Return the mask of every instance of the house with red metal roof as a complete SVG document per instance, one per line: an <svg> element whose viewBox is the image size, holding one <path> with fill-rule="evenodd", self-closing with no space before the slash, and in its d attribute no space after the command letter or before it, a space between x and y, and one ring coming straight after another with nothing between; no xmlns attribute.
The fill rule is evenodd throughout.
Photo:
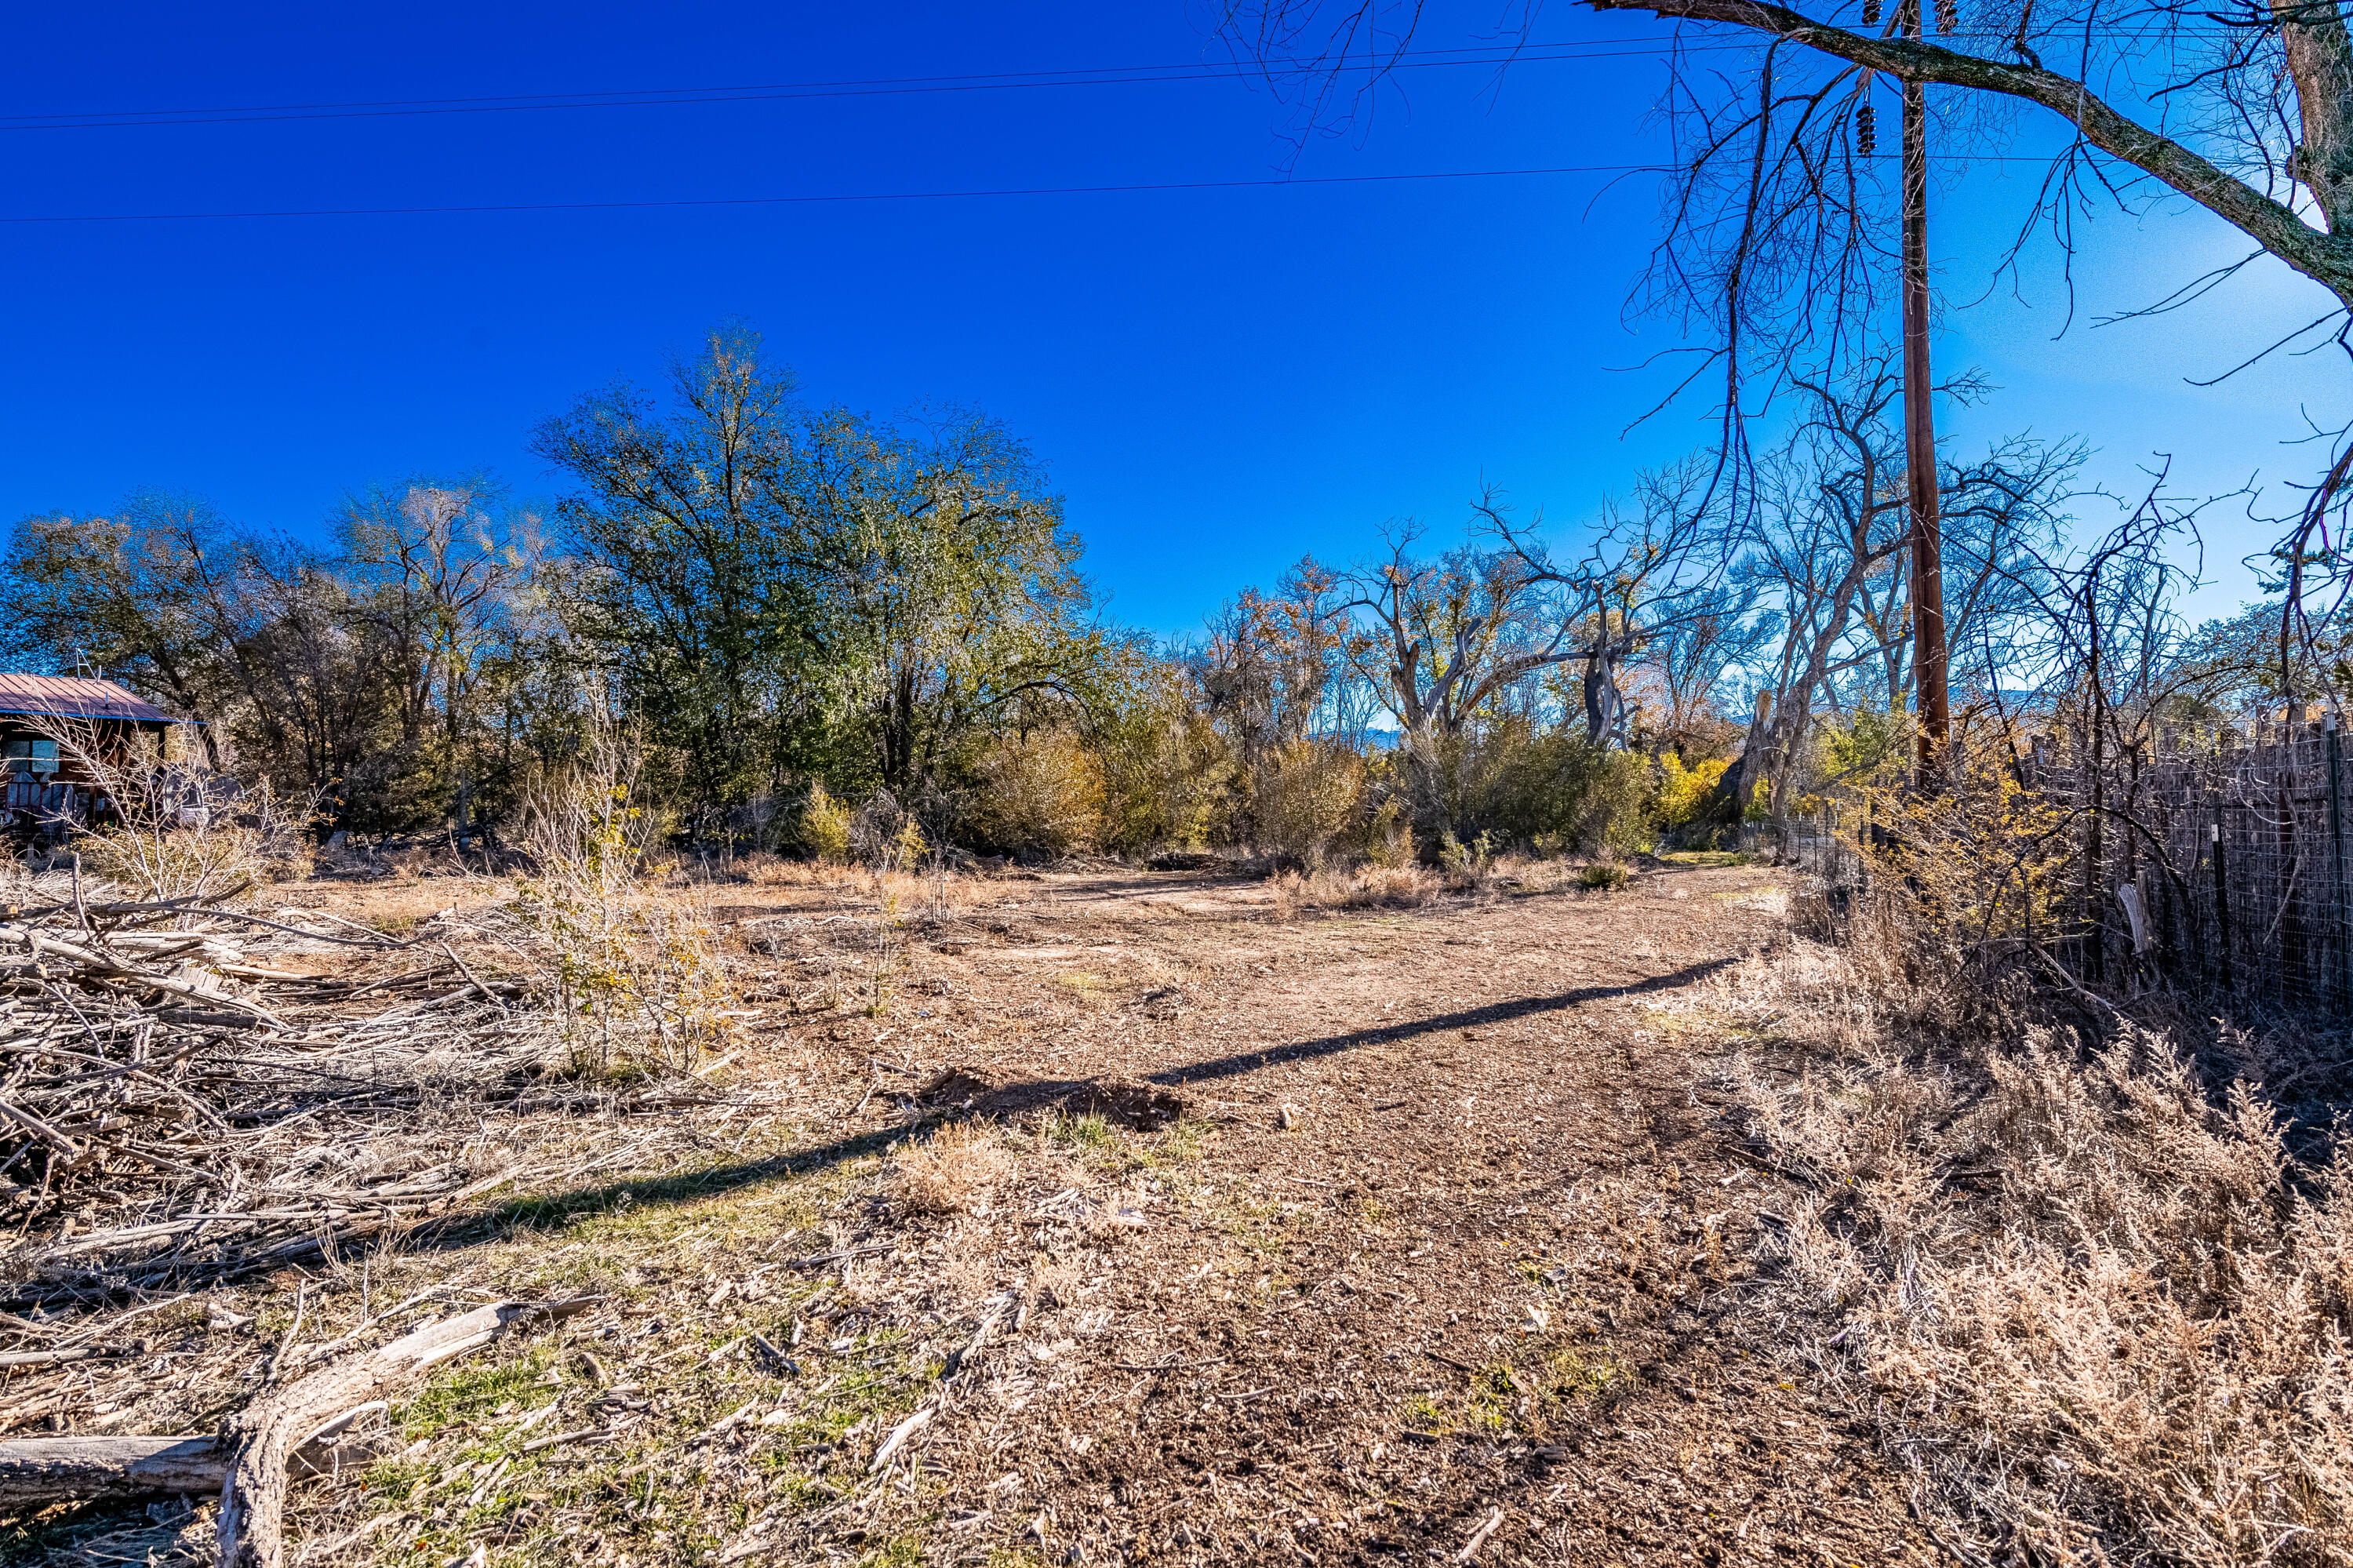
<svg viewBox="0 0 2353 1568"><path fill-rule="evenodd" d="M89 824L104 819L111 806L79 752L86 752L104 760L127 755L138 735L163 736L177 720L114 683L98 679L0 672L0 823L20 832L67 822Z"/></svg>

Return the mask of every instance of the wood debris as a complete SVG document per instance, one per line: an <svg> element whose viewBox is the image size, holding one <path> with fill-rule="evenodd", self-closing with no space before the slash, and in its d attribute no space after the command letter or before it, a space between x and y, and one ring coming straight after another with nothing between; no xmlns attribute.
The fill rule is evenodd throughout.
<svg viewBox="0 0 2353 1568"><path fill-rule="evenodd" d="M521 986L485 981L445 943L431 950L378 933L311 932L232 909L217 897L162 902L61 902L0 909L0 1209L22 1236L10 1259L10 1309L121 1300L283 1266L345 1240L402 1230L485 1188L420 1122L457 1102L515 1097L554 1041L548 1020L509 1011ZM318 976L253 959L261 942L285 948L290 936L314 951L358 952L358 969Z"/></svg>

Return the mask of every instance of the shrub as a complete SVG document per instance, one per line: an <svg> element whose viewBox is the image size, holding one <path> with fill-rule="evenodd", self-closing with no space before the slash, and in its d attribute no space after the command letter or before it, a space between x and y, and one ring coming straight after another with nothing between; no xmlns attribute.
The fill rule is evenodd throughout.
<svg viewBox="0 0 2353 1568"><path fill-rule="evenodd" d="M1652 810L1661 827L1672 829L1686 826L1698 818L1729 765L1728 758L1704 758L1695 767L1686 768L1679 755L1670 749L1660 756L1662 774Z"/></svg>
<svg viewBox="0 0 2353 1568"><path fill-rule="evenodd" d="M1557 835L1554 842L1583 851L1630 854L1650 847L1654 772L1646 758L1588 742L1577 730L1537 734L1521 720L1495 726L1457 766L1461 779L1461 832L1481 825L1505 840L1534 842L1541 835Z"/></svg>
<svg viewBox="0 0 2353 1568"><path fill-rule="evenodd" d="M813 783L798 817L797 838L800 848L819 861L837 863L846 861L850 854L854 813L847 807L834 800L821 783Z"/></svg>
<svg viewBox="0 0 2353 1568"><path fill-rule="evenodd" d="M221 895L249 880L290 880L309 874L313 854L305 834L312 811L289 806L265 783L248 790L191 758L175 758L144 736L124 750L109 744L93 726L77 720L37 723L112 803L115 821L103 831L78 837L72 846L89 872L145 898L162 901L197 895Z"/></svg>
<svg viewBox="0 0 2353 1568"><path fill-rule="evenodd" d="M1430 901L1440 891L1440 878L1428 869L1410 863L1390 866L1369 864L1345 869L1328 864L1308 872L1282 871L1269 881L1277 917L1290 920L1306 910L1418 906Z"/></svg>
<svg viewBox="0 0 2353 1568"><path fill-rule="evenodd" d="M2267 1062L2284 1079L2311 1072L2319 1042L2259 1041L2221 1025L2115 1023L2098 1045L2042 1023L2027 988L1954 965L1900 896L1878 895L1855 908L1845 947L1805 939L1725 975L1706 1005L1784 1036L1804 1054L1733 1065L1730 1083L1750 1109L1753 1135L1802 1186L1763 1243L1787 1283L1776 1310L1800 1331L1790 1360L1820 1370L1917 1479L1914 1504L1987 1560L2202 1564L2338 1563L2353 1554L2353 1481L2344 1412L2353 1407L2353 1151L2306 1164L2288 1153L2283 1117L2244 1079L2218 1093L2189 1062L2193 1050L2221 1065Z"/></svg>
<svg viewBox="0 0 2353 1568"><path fill-rule="evenodd" d="M1103 836L1104 784L1100 764L1074 732L1058 728L999 737L987 747L977 768L971 823L983 843L1005 851L1032 851L1060 856L1099 849Z"/></svg>
<svg viewBox="0 0 2353 1568"><path fill-rule="evenodd" d="M1466 845L1450 832L1442 836L1439 854L1440 867L1453 886L1474 891L1483 886L1493 866L1495 847L1491 834L1483 832Z"/></svg>
<svg viewBox="0 0 2353 1568"><path fill-rule="evenodd" d="M1366 851L1374 863L1388 869L1414 865L1418 851L1409 812L1403 796L1393 794L1384 800L1366 825Z"/></svg>
<svg viewBox="0 0 2353 1568"><path fill-rule="evenodd" d="M510 910L530 944L523 950L543 967L562 1031L577 1069L692 1069L709 1046L726 1036L732 995L723 965L712 948L708 910L664 893L657 884L669 868L647 863L659 820L635 803L635 756L616 737L606 736L569 779L543 782L529 803L528 839L541 867L537 875L521 881Z"/></svg>
<svg viewBox="0 0 2353 1568"><path fill-rule="evenodd" d="M1311 866L1320 864L1335 841L1355 821L1365 781L1365 760L1354 749L1339 744L1301 738L1284 744L1258 770L1251 782L1260 847L1292 861Z"/></svg>
<svg viewBox="0 0 2353 1568"><path fill-rule="evenodd" d="M1101 848L1134 854L1162 844L1193 849L1227 839L1231 823L1239 774L1224 738L1175 682L1145 682L1138 694L1089 731L1087 740L1103 780Z"/></svg>
<svg viewBox="0 0 2353 1568"><path fill-rule="evenodd" d="M1629 873L1623 865L1609 862L1596 862L1582 867L1577 878L1577 885L1588 890L1613 891L1626 887L1630 879Z"/></svg>

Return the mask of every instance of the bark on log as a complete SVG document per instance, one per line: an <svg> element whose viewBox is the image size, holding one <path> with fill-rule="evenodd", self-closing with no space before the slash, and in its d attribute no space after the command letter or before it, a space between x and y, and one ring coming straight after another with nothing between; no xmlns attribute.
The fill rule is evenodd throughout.
<svg viewBox="0 0 2353 1568"><path fill-rule="evenodd" d="M283 1557L281 1524L290 1455L334 1414L367 1402L385 1399L432 1367L487 1344L510 1325L565 1318L593 1305L593 1298L547 1304L508 1302L487 1306L424 1328L367 1353L311 1374L264 1397L232 1419L222 1439L237 1455L220 1486L216 1534L218 1568L280 1568Z"/></svg>
<svg viewBox="0 0 2353 1568"><path fill-rule="evenodd" d="M69 1436L0 1442L0 1510L19 1510L67 1500L109 1500L178 1493L202 1497L218 1492L230 1469L229 1455L210 1436ZM382 1456L377 1446L364 1440L312 1442L296 1452L291 1462L295 1476L332 1475L366 1466Z"/></svg>
<svg viewBox="0 0 2353 1568"><path fill-rule="evenodd" d="M280 1568L283 1502L289 1476L331 1475L364 1466L381 1457L367 1441L333 1440L345 1425L434 1367L486 1345L509 1327L570 1317L596 1303L586 1298L554 1303L500 1302L445 1319L269 1393L229 1422L219 1437L139 1436L40 1438L0 1442L0 1510L36 1507L66 1500L123 1499L161 1493L218 1494L217 1561L221 1568Z"/></svg>

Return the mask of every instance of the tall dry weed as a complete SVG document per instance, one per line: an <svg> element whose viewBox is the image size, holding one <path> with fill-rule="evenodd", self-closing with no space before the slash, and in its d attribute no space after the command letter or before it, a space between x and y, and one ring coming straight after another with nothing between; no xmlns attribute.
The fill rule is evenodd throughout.
<svg viewBox="0 0 2353 1568"><path fill-rule="evenodd" d="M1802 939L1780 955L1752 960L1723 1000L1812 1051L1793 1078L1752 1055L1732 1069L1758 1139L1808 1184L1775 1243L1789 1289L1836 1327L1812 1347L1835 1382L1876 1418L1890 1453L1915 1471L1920 1505L1981 1561L2341 1563L2353 1554L2353 1165L2301 1166L2285 1151L2280 1118L2250 1083L2211 1096L2175 1034L2129 1024L2098 1044L2021 1018L2017 998L1959 997L1954 976L1907 974L1901 954L1859 943L1841 949ZM2241 1060L2262 1054L2244 1042L2224 1044Z"/></svg>
<svg viewBox="0 0 2353 1568"><path fill-rule="evenodd" d="M526 948L543 963L564 1035L580 1069L691 1071L727 1033L731 991L712 942L711 916L702 889L666 887L668 868L650 858L656 825L633 800L631 755L617 740L607 736L572 776L547 785L531 803L527 835L540 867L537 874L521 880L511 912L531 939Z"/></svg>
<svg viewBox="0 0 2353 1568"><path fill-rule="evenodd" d="M35 716L30 727L53 741L111 806L111 821L74 840L74 850L90 874L138 897L160 901L223 895L250 882L285 880L307 874L312 863L307 831L316 817L315 800L288 800L264 781L248 789L213 769L199 757L179 755L161 738L140 734L120 742L89 721Z"/></svg>

